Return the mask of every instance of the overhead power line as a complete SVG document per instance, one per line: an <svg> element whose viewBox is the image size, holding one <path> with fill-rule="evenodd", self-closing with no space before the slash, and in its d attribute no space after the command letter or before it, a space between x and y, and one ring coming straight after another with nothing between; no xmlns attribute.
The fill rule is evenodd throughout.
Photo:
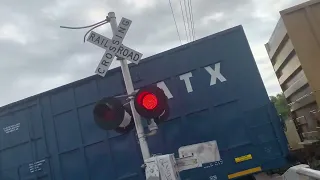
<svg viewBox="0 0 320 180"><path fill-rule="evenodd" d="M187 7L186 0L184 0L184 5L185 13L187 21L187 27L190 41L192 41L192 36L190 32L190 27L189 14L188 16L189 13Z"/></svg>
<svg viewBox="0 0 320 180"><path fill-rule="evenodd" d="M192 30L191 14L190 7L190 2L191 1L187 0L187 4L185 1L185 9L187 13L186 14L188 21L187 20L188 24L188 27L190 39L190 41L193 41L194 40Z"/></svg>
<svg viewBox="0 0 320 180"><path fill-rule="evenodd" d="M190 4L192 16L193 30L193 35L195 40L196 38L196 34L194 33L196 33L195 29L194 16L192 2L192 0L190 0Z"/></svg>
<svg viewBox="0 0 320 180"><path fill-rule="evenodd" d="M181 0L180 1L180 6L183 19L184 23L185 32L186 32L187 41L189 41L188 33L187 30L185 21L184 16L182 5Z"/></svg>
<svg viewBox="0 0 320 180"><path fill-rule="evenodd" d="M191 41L195 40L194 39L193 34L193 30L192 26L193 28L192 21L191 15L192 17L190 5L190 0L187 0L188 5L188 9L189 13L188 12L189 16L188 17L190 21L189 33L191 37L192 40Z"/></svg>
<svg viewBox="0 0 320 180"><path fill-rule="evenodd" d="M195 33L194 24L193 15L192 4L191 0L188 0L189 11L190 13L189 12L190 16L191 26L191 31L193 39L194 42L195 38Z"/></svg>
<svg viewBox="0 0 320 180"><path fill-rule="evenodd" d="M179 32L175 17L172 6L171 1L169 0L169 2L172 14L176 28L177 33L181 44L182 44L181 38Z"/></svg>

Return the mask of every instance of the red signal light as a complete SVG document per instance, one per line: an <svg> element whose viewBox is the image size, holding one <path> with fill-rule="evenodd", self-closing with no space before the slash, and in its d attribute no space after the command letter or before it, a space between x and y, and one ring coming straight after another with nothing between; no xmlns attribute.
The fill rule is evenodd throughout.
<svg viewBox="0 0 320 180"><path fill-rule="evenodd" d="M153 94L148 94L144 96L142 101L142 105L147 109L151 110L153 109L158 105L158 101L157 97Z"/></svg>
<svg viewBox="0 0 320 180"><path fill-rule="evenodd" d="M142 117L149 118L158 118L163 115L163 114L166 110L168 105L167 102L167 98L162 89L158 88L157 86L151 85L140 89L137 93L135 99L135 107L137 111Z"/></svg>
<svg viewBox="0 0 320 180"><path fill-rule="evenodd" d="M158 98L153 94L149 92L142 92L139 94L138 95L136 99L137 99L137 103L147 109L150 110L155 109L158 104Z"/></svg>

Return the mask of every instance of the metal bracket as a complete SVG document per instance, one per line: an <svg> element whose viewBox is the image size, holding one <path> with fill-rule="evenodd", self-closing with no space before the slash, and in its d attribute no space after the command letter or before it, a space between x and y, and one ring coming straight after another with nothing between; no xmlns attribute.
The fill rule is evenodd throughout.
<svg viewBox="0 0 320 180"><path fill-rule="evenodd" d="M155 119L152 119L148 121L148 128L150 132L145 134L147 136L151 136L156 134L158 129L158 127L154 120Z"/></svg>

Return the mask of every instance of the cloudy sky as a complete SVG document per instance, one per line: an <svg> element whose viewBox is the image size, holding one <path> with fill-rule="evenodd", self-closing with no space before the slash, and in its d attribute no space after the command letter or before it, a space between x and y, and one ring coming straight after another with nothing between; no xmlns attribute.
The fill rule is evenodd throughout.
<svg viewBox="0 0 320 180"><path fill-rule="evenodd" d="M1 0L0 5L0 81L1 85L0 92L0 106L22 99L27 97L92 75L104 51L87 42L83 44L83 36L87 30L70 30L58 28L60 25L73 26L81 26L91 24L103 20L109 11L115 11L119 21L120 17L126 17L134 21L125 39L124 44L143 53L145 57L170 49L177 46L181 45L176 30L168 0L97 0L93 1L77 0L35 0L21 1ZM243 25L248 39L269 95L273 95L281 91L264 47L270 36L278 20L280 10L305 1L306 0L192 0L193 15L196 39L201 38L222 30L241 24ZM179 31L183 44L187 43L187 39L180 6L180 0L171 0ZM106 25L94 30L111 38L111 30L109 25ZM115 67L119 65L115 63L111 67Z"/></svg>

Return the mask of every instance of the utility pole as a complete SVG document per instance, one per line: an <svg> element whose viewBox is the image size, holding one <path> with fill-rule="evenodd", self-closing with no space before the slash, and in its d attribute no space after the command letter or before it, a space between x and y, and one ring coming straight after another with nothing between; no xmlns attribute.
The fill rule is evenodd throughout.
<svg viewBox="0 0 320 180"><path fill-rule="evenodd" d="M150 158L150 153L143 127L141 122L141 118L139 114L137 112L135 108L133 99L130 99L130 105L135 124L136 129L142 154L144 160ZM119 60L121 64L121 68L127 92L127 94L132 94L134 91L134 89L129 69L126 59L118 58L116 59ZM115 34L117 30L117 23L116 19L115 14L114 12L109 12L108 15L109 20L110 18L110 22L113 34Z"/></svg>

